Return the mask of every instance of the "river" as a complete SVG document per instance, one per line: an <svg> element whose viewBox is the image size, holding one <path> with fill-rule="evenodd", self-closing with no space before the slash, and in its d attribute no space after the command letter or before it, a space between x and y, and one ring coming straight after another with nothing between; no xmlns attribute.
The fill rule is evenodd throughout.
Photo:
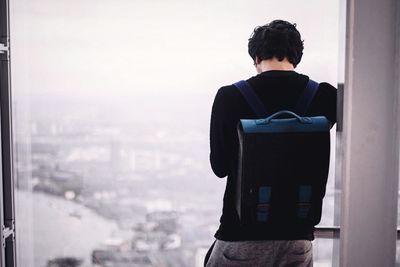
<svg viewBox="0 0 400 267"><path fill-rule="evenodd" d="M118 231L117 225L113 222L97 215L96 213L80 204L60 198L41 193L35 193L20 191L16 191L16 222L17 254L18 266L25 267L45 267L48 260L57 257L76 257L84 260L82 267L91 266L91 253L93 249Z"/></svg>

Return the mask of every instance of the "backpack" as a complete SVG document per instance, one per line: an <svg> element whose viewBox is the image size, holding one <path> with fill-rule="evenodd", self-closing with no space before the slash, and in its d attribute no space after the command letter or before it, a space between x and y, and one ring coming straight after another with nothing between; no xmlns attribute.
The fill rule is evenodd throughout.
<svg viewBox="0 0 400 267"><path fill-rule="evenodd" d="M304 116L318 88L319 84L310 79L297 104L293 111L283 110L272 114L268 114L265 107L249 84L245 81L241 81L234 84L240 91L259 119L240 119L237 125L239 144L238 167L235 196L236 208L241 225L248 226L279 228L286 227L290 229L314 226L320 222L322 209L322 201L324 197L329 168L330 146L330 123L325 116L305 117Z"/></svg>

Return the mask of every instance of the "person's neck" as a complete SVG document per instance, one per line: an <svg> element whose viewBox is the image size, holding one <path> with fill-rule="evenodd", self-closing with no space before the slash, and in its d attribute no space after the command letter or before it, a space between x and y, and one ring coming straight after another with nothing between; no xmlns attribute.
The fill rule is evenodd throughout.
<svg viewBox="0 0 400 267"><path fill-rule="evenodd" d="M257 69L258 73L259 73L272 70L293 71L294 70L294 66L285 58L284 60L280 61L278 59L275 58L271 59L263 60L257 64Z"/></svg>

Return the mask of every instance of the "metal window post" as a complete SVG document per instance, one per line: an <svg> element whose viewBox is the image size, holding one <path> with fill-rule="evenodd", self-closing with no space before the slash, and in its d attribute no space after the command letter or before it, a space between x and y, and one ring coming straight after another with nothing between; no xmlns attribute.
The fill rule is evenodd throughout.
<svg viewBox="0 0 400 267"><path fill-rule="evenodd" d="M13 171L13 163L12 150L13 146L12 137L11 108L10 73L10 46L9 13L9 0L0 0L0 108L1 156L1 166L0 171L1 175L0 186L0 227L1 238L0 261L0 266L12 267L16 267L15 232L14 192Z"/></svg>
<svg viewBox="0 0 400 267"><path fill-rule="evenodd" d="M399 90L398 79L399 75L398 62L398 55L399 22L396 18L400 5L398 0L347 0L346 37L346 68L344 94L343 143L342 200L340 244L340 266L346 267L359 266L368 267L383 266L395 266L396 239L399 168Z"/></svg>

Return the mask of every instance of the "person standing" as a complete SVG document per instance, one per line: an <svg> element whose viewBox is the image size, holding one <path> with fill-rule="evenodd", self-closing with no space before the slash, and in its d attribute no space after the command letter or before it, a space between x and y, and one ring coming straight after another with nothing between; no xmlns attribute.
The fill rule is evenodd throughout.
<svg viewBox="0 0 400 267"><path fill-rule="evenodd" d="M234 85L222 86L217 92L212 107L210 125L210 159L211 167L216 176L222 178L227 177L219 228L215 234L216 241L210 249L205 260L205 266L312 266L312 241L314 237L314 227L303 229L274 229L273 233L269 232L259 232L254 228L241 225L235 207L235 190L238 162L238 139L236 127L239 120L244 118L255 119L256 116L238 89ZM293 110L309 79L308 76L295 71L303 55L303 41L296 25L284 20L275 20L265 25L255 28L248 42L248 52L253 61L257 75L246 80L266 107L273 113L282 110ZM306 113L307 116L324 116L330 121L332 126L336 123L336 88L329 83L321 82L315 95Z"/></svg>

